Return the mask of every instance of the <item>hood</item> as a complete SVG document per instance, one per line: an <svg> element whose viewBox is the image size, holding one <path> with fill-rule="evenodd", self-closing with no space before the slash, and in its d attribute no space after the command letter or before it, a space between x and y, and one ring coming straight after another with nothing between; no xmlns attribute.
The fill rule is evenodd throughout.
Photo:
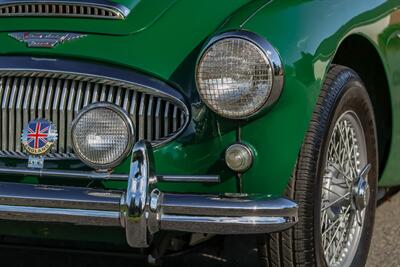
<svg viewBox="0 0 400 267"><path fill-rule="evenodd" d="M156 77L178 83L185 87L178 76L190 78L201 46L211 35L220 29L237 28L262 5L268 2L264 0L203 0L199 1L187 0L120 0L120 3L130 7L129 15L123 20L60 18L28 18L24 17L16 18L0 18L0 55L27 55L37 57L59 58L60 57L94 61L113 64L138 70ZM43 48L27 47L26 43L20 42L14 38L10 37L10 33L19 31L60 32L68 32L83 33L87 35L77 40L65 42L52 48Z"/></svg>
<svg viewBox="0 0 400 267"><path fill-rule="evenodd" d="M236 10L253 1L251 0L203 0L199 1L187 0L116 0L108 3L120 5L126 11L127 15L124 19L117 20L111 19L87 18L61 17L47 17L43 16L29 17L25 16L21 17L0 17L0 32L19 31L65 31L87 33L93 33L113 35L126 35L136 33L147 29L164 18L173 16L173 20L180 21L183 26L188 27L192 26L195 28L197 24L205 22L211 17L216 18L220 18L220 24L231 14ZM50 3L53 1L9 0L8 3L16 1L19 3L23 2L36 3ZM71 3L80 3L76 0L71 0ZM164 31L168 31L168 24Z"/></svg>

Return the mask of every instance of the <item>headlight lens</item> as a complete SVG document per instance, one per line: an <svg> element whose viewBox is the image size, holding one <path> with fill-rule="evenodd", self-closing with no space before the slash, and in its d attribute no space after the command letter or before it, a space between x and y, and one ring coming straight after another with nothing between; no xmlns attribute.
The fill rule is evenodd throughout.
<svg viewBox="0 0 400 267"><path fill-rule="evenodd" d="M198 63L196 75L196 80L199 93L202 99L208 107L221 116L234 119L248 118L256 113L268 104L274 101L279 97L283 82L281 66L279 57L274 49L263 39L257 35L249 32L236 32L234 33L226 33L211 40L211 44L205 50Z"/></svg>
<svg viewBox="0 0 400 267"><path fill-rule="evenodd" d="M117 106L109 103L95 103L83 110L73 122L72 133L72 141L75 152L80 159L88 165L96 169L108 169L116 166L126 157L132 147L133 139L133 125L127 114Z"/></svg>

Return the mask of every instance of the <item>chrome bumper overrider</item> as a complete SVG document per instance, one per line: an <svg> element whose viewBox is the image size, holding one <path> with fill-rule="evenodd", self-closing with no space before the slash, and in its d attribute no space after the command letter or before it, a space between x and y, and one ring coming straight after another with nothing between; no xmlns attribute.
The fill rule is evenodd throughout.
<svg viewBox="0 0 400 267"><path fill-rule="evenodd" d="M200 195L163 193L155 187L157 180L153 167L152 151L148 144L140 140L134 147L127 191L100 190L87 188L63 187L9 183L0 183L0 219L8 220L71 223L79 225L114 226L125 228L127 241L130 246L139 248L148 247L152 239L152 235L161 230L170 230L190 232L221 234L254 234L281 231L293 226L297 221L297 204L285 198L272 198L261 195Z"/></svg>

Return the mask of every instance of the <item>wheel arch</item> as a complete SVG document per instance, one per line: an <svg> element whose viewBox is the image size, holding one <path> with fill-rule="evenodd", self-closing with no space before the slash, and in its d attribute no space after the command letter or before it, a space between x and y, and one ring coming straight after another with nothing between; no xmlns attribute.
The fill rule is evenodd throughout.
<svg viewBox="0 0 400 267"><path fill-rule="evenodd" d="M358 34L352 34L343 39L338 48L333 58L332 63L342 65L353 69L360 77L364 83L370 96L374 109L375 119L377 128L378 140L379 168L379 176L380 178L388 159L392 137L392 110L389 85L382 58L376 48L368 38Z"/></svg>

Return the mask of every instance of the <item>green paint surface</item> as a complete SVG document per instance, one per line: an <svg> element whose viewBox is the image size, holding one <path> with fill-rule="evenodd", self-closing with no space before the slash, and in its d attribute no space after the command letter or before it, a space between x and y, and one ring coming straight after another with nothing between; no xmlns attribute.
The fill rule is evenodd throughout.
<svg viewBox="0 0 400 267"><path fill-rule="evenodd" d="M266 38L279 52L285 71L285 83L283 93L276 105L260 118L240 123L243 141L255 148L255 161L251 169L243 175L244 191L250 193L262 193L281 196L290 177L327 70L340 43L348 36L356 34L364 37L375 46L381 57L391 90L393 115L392 145L388 161L380 185L389 186L400 184L399 172L400 152L399 115L400 84L399 80L400 66L400 39L396 36L400 33L399 14L396 10L400 2L379 0L361 1L339 0L335 1L283 0L266 1L236 0L205 1L174 0L158 1L152 0L119 1L132 10L126 20L116 21L92 19L40 18L0 18L0 55L22 55L51 58L67 58L84 61L98 62L137 70L167 82L180 91L190 102L191 120L184 132L175 140L154 150L157 174L221 174L222 182L216 185L196 184L160 183L159 187L166 192L194 192L203 193L236 192L235 175L224 165L223 154L227 146L235 142L237 122L224 119L215 115L200 102L194 82L194 72L196 61L203 46L210 37L221 32L240 29L252 31ZM99 230L97 236L85 231L80 235L71 233L79 230L33 224L14 225L6 222L0 224L0 233L45 238L103 241L125 244L121 234L104 234ZM86 33L87 37L65 43L52 49L31 48L9 37L9 33L16 31L62 31ZM116 189L125 189L126 182L105 182L101 184L73 181L59 178L11 177L1 177L5 181L82 186L93 186ZM82 165L69 162L47 163L49 168L88 169ZM115 173L129 173L129 158L115 169ZM15 160L3 160L1 164L9 166L25 166L27 162Z"/></svg>

